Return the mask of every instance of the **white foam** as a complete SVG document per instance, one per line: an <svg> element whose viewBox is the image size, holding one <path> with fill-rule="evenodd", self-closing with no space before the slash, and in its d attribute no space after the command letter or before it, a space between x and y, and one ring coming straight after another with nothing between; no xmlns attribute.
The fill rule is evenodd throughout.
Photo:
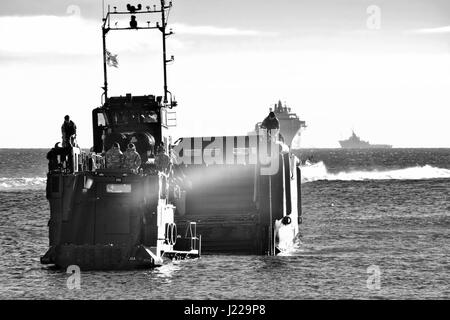
<svg viewBox="0 0 450 320"><path fill-rule="evenodd" d="M0 177L0 191L13 191L17 190L40 189L45 189L46 179L45 177L31 177L27 178L23 177L14 177L12 178Z"/></svg>
<svg viewBox="0 0 450 320"><path fill-rule="evenodd" d="M329 173L326 166L322 161L318 163L302 166L302 182L310 182L322 180L335 181L353 181L376 180L417 180L446 178L450 178L450 169L437 168L429 165L406 168L402 169L381 171L377 170L367 171L353 171L347 172ZM45 189L46 177L0 177L0 191L10 191L35 189Z"/></svg>
<svg viewBox="0 0 450 320"><path fill-rule="evenodd" d="M450 169L437 168L429 165L405 168L401 169L381 171L377 170L367 171L353 171L347 172L329 173L324 163L322 161L311 165L302 166L302 182L309 182L321 180L338 181L352 181L375 180L418 180L429 179L450 178Z"/></svg>

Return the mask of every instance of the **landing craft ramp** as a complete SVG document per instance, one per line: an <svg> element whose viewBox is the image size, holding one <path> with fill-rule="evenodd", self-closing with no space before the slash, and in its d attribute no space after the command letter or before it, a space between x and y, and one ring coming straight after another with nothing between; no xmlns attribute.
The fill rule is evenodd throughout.
<svg viewBox="0 0 450 320"><path fill-rule="evenodd" d="M298 230L298 222L300 203L300 169L290 161L291 154L283 152L281 145L273 145L275 155L272 161L277 161L273 172L265 172L260 153L261 147L258 137L246 136L230 136L232 137L184 138L184 146L177 145L174 150L184 161L180 163L178 175L183 178L184 184L183 193L176 205L177 209L175 217L176 223L182 224L186 221L196 221L198 225L198 232L202 234L202 253L265 254L273 250L273 229L275 221L289 215L294 238Z"/></svg>

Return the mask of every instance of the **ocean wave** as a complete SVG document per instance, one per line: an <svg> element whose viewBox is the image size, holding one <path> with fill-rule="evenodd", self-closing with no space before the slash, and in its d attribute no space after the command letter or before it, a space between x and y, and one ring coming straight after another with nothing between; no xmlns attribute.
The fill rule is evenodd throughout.
<svg viewBox="0 0 450 320"><path fill-rule="evenodd" d="M0 177L0 191L11 191L22 190L35 189L33 190L40 189L45 189L46 181L46 177L27 177L29 178L21 177Z"/></svg>
<svg viewBox="0 0 450 320"><path fill-rule="evenodd" d="M322 180L335 181L353 181L376 180L420 180L429 179L450 178L450 169L437 168L429 165L412 167L400 169L381 171L377 170L367 171L356 171L332 173L328 172L326 165L322 161L314 164L308 165L302 167L302 182L310 182Z"/></svg>
<svg viewBox="0 0 450 320"><path fill-rule="evenodd" d="M439 168L428 165L412 167L400 169L382 171L378 170L366 171L356 171L332 173L329 172L326 166L322 161L311 165L302 166L302 182L311 182L324 180L331 181L353 181L376 180L412 180L441 179L450 178L450 169ZM0 177L0 191L7 191L34 190L45 189L46 181L46 177Z"/></svg>

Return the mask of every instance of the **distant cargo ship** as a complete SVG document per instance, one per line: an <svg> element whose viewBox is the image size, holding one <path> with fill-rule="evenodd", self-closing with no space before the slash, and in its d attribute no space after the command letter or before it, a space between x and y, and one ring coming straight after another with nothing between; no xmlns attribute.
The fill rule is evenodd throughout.
<svg viewBox="0 0 450 320"><path fill-rule="evenodd" d="M342 148L350 149L354 149L375 148L380 148L378 149L387 148L392 148L392 145L384 144L371 144L367 141L364 141L359 138L355 133L356 132L352 132L352 136L346 140L343 140L339 141L340 144Z"/></svg>

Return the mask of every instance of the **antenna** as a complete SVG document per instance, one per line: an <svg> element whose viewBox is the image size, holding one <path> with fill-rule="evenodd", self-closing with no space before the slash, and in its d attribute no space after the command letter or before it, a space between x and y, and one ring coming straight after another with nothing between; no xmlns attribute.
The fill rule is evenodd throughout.
<svg viewBox="0 0 450 320"><path fill-rule="evenodd" d="M167 85L167 64L174 61L174 59L172 55L171 59L167 60L166 53L166 38L174 33L170 29L170 33L166 33L167 22L165 13L166 9L170 10L172 6L172 2L170 1L168 6L166 6L165 1L166 0L161 0L161 11L162 17L161 21L162 25L158 28L162 32L163 50L163 63L164 85L164 104L168 104L168 100L167 97L168 93L171 94L168 90ZM172 98L171 100L170 107L176 106L176 102L175 101L175 106L173 103Z"/></svg>
<svg viewBox="0 0 450 320"><path fill-rule="evenodd" d="M172 99L172 95L167 86L167 64L168 64L174 61L174 56L167 60L166 45L166 38L174 33L172 31L166 32L167 20L172 4L171 0L167 5L165 0L160 0L161 6L158 11L155 4L152 11L150 6L146 6L146 10L142 10L142 5L138 3L137 7L127 4L127 11L118 11L117 7L113 7L114 11L112 13L108 4L108 11L106 15L103 19L102 31L103 49L104 86L103 88L106 102L108 95L107 68L107 64L109 53L106 48L106 37L109 31L126 30L158 29L162 34L162 50L163 66L164 88L164 92L163 103L170 108L177 106L176 100ZM129 15L131 18L130 27L117 27L117 23L112 29L110 26L110 20L112 15ZM156 13L161 13L161 22L157 21L155 25L151 25L151 19L146 20L147 26L139 26L136 16L139 14L154 14ZM170 95L170 104L168 100L168 95ZM104 0L102 0L102 6L104 6Z"/></svg>

